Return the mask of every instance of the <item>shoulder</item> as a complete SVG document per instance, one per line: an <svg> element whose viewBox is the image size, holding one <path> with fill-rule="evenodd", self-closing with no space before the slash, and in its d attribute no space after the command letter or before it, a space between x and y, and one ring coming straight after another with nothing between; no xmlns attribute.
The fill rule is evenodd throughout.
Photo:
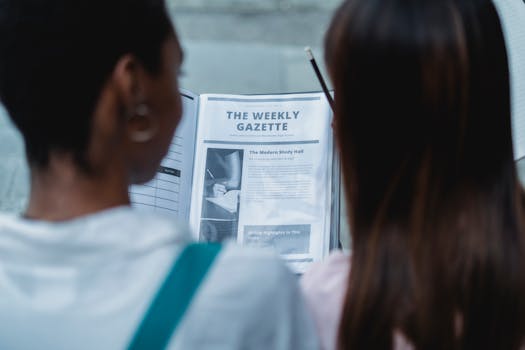
<svg viewBox="0 0 525 350"><path fill-rule="evenodd" d="M102 225L113 226L118 225L119 230L140 234L146 232L150 235L156 237L170 237L181 243L185 243L192 240L192 236L187 224L180 221L177 217L162 213L126 207L117 209L113 216L108 218L107 223L101 218L99 224Z"/></svg>
<svg viewBox="0 0 525 350"><path fill-rule="evenodd" d="M145 211L123 206L106 210L61 222L52 222L26 219L19 215L0 215L0 231L3 239L0 239L0 246L5 244L12 245L16 241L28 248L41 249L52 251L54 247L68 247L70 251L62 248L62 257L70 255L69 251L79 252L76 248L96 245L98 254L106 252L110 255L114 255L118 251L150 251L156 247L181 244L191 241L192 237L186 225L177 221L177 219L158 213Z"/></svg>
<svg viewBox="0 0 525 350"><path fill-rule="evenodd" d="M237 246L233 244L226 244L223 248L194 302L185 320L183 327L175 338L178 348L188 348L190 343L193 349L208 348L211 338L214 342L215 349L317 349L317 340L313 320L307 310L295 276L274 252ZM206 334L196 333L195 329L206 329Z"/></svg>
<svg viewBox="0 0 525 350"><path fill-rule="evenodd" d="M339 251L337 251L326 258L326 260L320 263L315 264L301 277L301 286L306 293L325 290L330 293L330 289L345 286L350 272L351 260L349 255Z"/></svg>
<svg viewBox="0 0 525 350"><path fill-rule="evenodd" d="M301 277L301 287L309 305L314 308L321 307L325 310L332 309L336 310L341 308L346 290L351 267L350 256L341 252L331 254L324 262L316 264Z"/></svg>
<svg viewBox="0 0 525 350"><path fill-rule="evenodd" d="M305 273L301 279L301 286L308 306L314 317L317 331L320 336L324 349L335 349L336 339L347 287L351 264L350 263L350 256L341 252L337 252L329 256L324 262L314 265L310 270Z"/></svg>
<svg viewBox="0 0 525 350"><path fill-rule="evenodd" d="M259 276L272 277L272 279L283 279L288 280L292 279L294 275L290 271L276 253L270 250L246 247L242 247L233 243L229 243L224 246L221 258L221 267L230 271L235 271L242 275L253 276L253 272L256 271Z"/></svg>
<svg viewBox="0 0 525 350"><path fill-rule="evenodd" d="M225 245L221 253L218 258L210 279L210 284L213 284L215 290L222 290L233 295L240 292L246 295L242 299L247 302L248 306L255 307L259 304L263 304L272 298L297 290L297 282L296 278L275 253L270 251L245 247L240 247L231 243Z"/></svg>
<svg viewBox="0 0 525 350"><path fill-rule="evenodd" d="M18 214L0 214L0 228L19 228L48 230L53 229L57 231L64 229L70 231L71 228L79 227L90 228L106 226L115 226L117 222L119 227L136 227L140 223L143 228L147 228L146 224L150 225L152 224L158 227L166 227L181 226L177 219L168 215L151 211L136 209L129 206L120 206L96 212L68 220L55 222L39 220L33 220L27 219Z"/></svg>

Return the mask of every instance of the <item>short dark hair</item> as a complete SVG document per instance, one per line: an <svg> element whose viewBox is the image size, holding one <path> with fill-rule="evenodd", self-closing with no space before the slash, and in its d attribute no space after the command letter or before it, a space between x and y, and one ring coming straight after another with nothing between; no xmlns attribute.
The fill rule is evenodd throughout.
<svg viewBox="0 0 525 350"><path fill-rule="evenodd" d="M52 151L65 151L73 154L78 165L86 165L85 154L90 137L91 117L103 85L107 80L119 58L128 53L133 54L152 75L160 71L162 44L174 31L163 0L0 0L0 98L11 118L24 136L27 156L31 166L46 167Z"/></svg>

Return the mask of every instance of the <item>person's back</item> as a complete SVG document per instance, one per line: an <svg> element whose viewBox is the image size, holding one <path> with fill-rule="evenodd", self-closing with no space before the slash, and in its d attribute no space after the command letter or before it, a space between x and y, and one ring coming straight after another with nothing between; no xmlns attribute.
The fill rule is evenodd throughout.
<svg viewBox="0 0 525 350"><path fill-rule="evenodd" d="M4 349L120 349L125 348L169 269L183 247L191 241L190 235L169 218L155 214L121 207L67 222L57 223L34 222L13 216L0 216L0 346ZM170 343L170 349L311 349L317 348L312 323L302 306L300 293L291 274L272 253L243 249L227 244L222 250Z"/></svg>
<svg viewBox="0 0 525 350"><path fill-rule="evenodd" d="M336 13L326 37L325 54L335 93L334 127L338 140L348 201L352 246L351 256L336 255L304 276L303 286L326 349L520 349L525 339L525 280L524 193L517 177L512 145L508 62L504 38L496 9L490 0L425 0L413 1L391 0L345 0Z"/></svg>
<svg viewBox="0 0 525 350"><path fill-rule="evenodd" d="M130 207L128 186L151 180L167 150L181 116L181 101L176 77L182 61L182 52L162 0L0 0L0 99L24 138L31 175L31 189L28 207L22 216L0 215L0 349L121 349L127 347L138 332L158 299L158 292L179 265L179 255L192 242L185 226L158 214L139 211ZM268 252L242 249L226 243L221 249L195 294L169 342L171 349L316 349L317 341L312 322L303 306L296 279L279 258ZM175 310L163 308L164 320L176 314ZM193 273L193 265L184 272Z"/></svg>

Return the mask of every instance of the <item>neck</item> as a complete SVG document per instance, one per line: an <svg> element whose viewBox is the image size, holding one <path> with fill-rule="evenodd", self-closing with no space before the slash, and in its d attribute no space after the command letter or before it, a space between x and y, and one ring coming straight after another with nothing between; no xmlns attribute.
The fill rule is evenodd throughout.
<svg viewBox="0 0 525 350"><path fill-rule="evenodd" d="M128 192L127 178L123 167L114 164L105 171L97 171L92 174L87 174L79 169L70 157L52 157L49 164L45 169L31 168L31 189L28 207L25 214L27 218L50 221L63 221L118 206L130 204Z"/></svg>

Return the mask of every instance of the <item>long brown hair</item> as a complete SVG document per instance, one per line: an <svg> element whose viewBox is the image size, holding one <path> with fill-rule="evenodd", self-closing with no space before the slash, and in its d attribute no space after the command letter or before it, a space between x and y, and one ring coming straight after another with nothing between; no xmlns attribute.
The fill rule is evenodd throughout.
<svg viewBox="0 0 525 350"><path fill-rule="evenodd" d="M353 243L352 268L340 326L338 344L340 349L390 349L393 345L393 333L400 332L418 349L517 349L523 340L525 312L525 248L523 234L524 201L521 187L517 178L512 149L508 65L505 44L498 15L490 0L346 0L338 9L326 37L326 59L335 90L335 127L343 165Z"/></svg>

